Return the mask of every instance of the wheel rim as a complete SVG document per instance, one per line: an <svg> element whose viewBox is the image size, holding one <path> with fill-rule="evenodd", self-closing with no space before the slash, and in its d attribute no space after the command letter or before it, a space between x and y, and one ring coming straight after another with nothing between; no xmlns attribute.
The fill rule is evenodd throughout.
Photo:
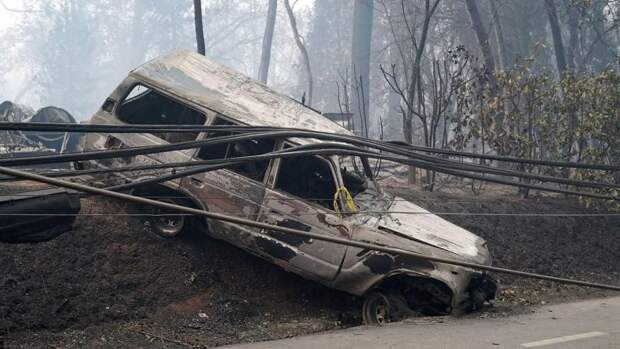
<svg viewBox="0 0 620 349"><path fill-rule="evenodd" d="M388 318L388 308L387 310L388 305L384 303L380 303L379 305L378 303L375 309L375 317L377 321L377 323L382 324L386 323Z"/></svg>
<svg viewBox="0 0 620 349"><path fill-rule="evenodd" d="M157 220L156 224L156 228L167 235L176 235L181 229L183 224L182 220L177 217L169 216L162 216L155 219Z"/></svg>
<svg viewBox="0 0 620 349"><path fill-rule="evenodd" d="M174 215L167 215L171 213L169 213L160 208L154 208L152 213L154 216L151 220L154 229L156 233L169 237L178 235L183 229L185 221L184 216Z"/></svg>

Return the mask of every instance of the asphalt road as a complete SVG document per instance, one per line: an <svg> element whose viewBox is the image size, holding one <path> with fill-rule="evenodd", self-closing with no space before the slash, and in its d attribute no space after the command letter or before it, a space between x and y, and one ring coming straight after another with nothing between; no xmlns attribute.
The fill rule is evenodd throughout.
<svg viewBox="0 0 620 349"><path fill-rule="evenodd" d="M620 348L620 297L616 297L540 307L534 313L498 318L421 318L382 327L358 327L340 331L275 341L264 342L228 347L249 349L270 348L292 348L296 349L315 348L355 348L359 349L382 348L540 348L548 349L565 348Z"/></svg>

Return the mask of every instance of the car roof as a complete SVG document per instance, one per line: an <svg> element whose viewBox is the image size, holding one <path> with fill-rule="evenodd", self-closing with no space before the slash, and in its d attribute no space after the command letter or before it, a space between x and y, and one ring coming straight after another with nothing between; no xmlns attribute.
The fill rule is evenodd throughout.
<svg viewBox="0 0 620 349"><path fill-rule="evenodd" d="M293 128L315 131L352 135L348 130L313 110L286 96L276 92L260 82L196 53L183 50L155 58L132 71L130 75L182 98L212 110L246 125L255 126L267 126Z"/></svg>

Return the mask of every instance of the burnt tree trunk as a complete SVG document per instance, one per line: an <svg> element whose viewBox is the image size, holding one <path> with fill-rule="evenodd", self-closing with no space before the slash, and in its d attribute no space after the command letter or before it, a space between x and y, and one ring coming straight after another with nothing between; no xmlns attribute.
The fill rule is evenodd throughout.
<svg viewBox="0 0 620 349"><path fill-rule="evenodd" d="M545 10L546 10L552 36L559 79L561 80L565 77L567 70L566 56L561 31L557 14L557 10L553 0L545 0ZM569 110L567 114L568 118L568 126L566 143L564 147L564 157L567 161L570 160L573 147L575 133L577 125L577 117L574 111ZM565 168L564 174L567 178L569 175L569 170Z"/></svg>
<svg viewBox="0 0 620 349"><path fill-rule="evenodd" d="M359 121L360 129L360 134L365 137L368 137L369 93L369 84L370 62L373 13L373 0L354 0L353 21L353 32L351 58L354 86L358 86L353 96L353 112Z"/></svg>
<svg viewBox="0 0 620 349"><path fill-rule="evenodd" d="M551 30L555 54L556 63L560 79L562 78L565 73L567 69L566 57L562 37L561 30L558 19L557 12L555 5L553 0L545 0L545 10L546 10Z"/></svg>
<svg viewBox="0 0 620 349"><path fill-rule="evenodd" d="M502 22L500 16L499 10L497 6L496 0L489 0L490 7L493 18L494 28L498 46L498 55L500 62L500 69L506 69L509 64L509 60L503 31Z"/></svg>
<svg viewBox="0 0 620 349"><path fill-rule="evenodd" d="M421 63L427 40L430 27L430 23L433 15L438 7L440 0L435 0L431 6L430 0L425 0L425 14L419 43L417 47L410 79L410 84L407 93L407 101L412 105L408 108L405 118L404 133L405 141L409 143L413 143L413 127L412 123L413 119L413 114L412 109L414 108L416 92L420 88L419 84L421 79ZM416 170L414 167L410 167L409 172L409 183L413 184L416 180ZM421 99L421 92L417 97Z"/></svg>
<svg viewBox="0 0 620 349"><path fill-rule="evenodd" d="M470 17L472 27L475 33L483 58L488 80L491 90L491 96L498 96L498 86L495 74L496 68L490 45L488 33L483 24L477 5L476 0L465 0L467 9ZM497 136L503 131L503 113L497 113L494 118L495 125L494 129Z"/></svg>
<svg viewBox="0 0 620 349"><path fill-rule="evenodd" d="M466 0L467 9L470 16L472 27L476 35L477 40L483 57L486 68L491 73L495 71L495 63L490 45L488 33L483 24L481 18L477 5L476 0Z"/></svg>
<svg viewBox="0 0 620 349"><path fill-rule="evenodd" d="M259 80L264 83L267 82L270 63L271 53L272 44L276 18L277 10L277 0L269 0L269 4L267 17L264 35L263 37L261 58L259 70Z"/></svg>
<svg viewBox="0 0 620 349"><path fill-rule="evenodd" d="M578 18L579 14L573 3L569 3L565 6L568 13L567 27L569 31L569 42L566 53L567 57L567 61L568 69L572 72L576 72L578 51L579 34L578 31Z"/></svg>
<svg viewBox="0 0 620 349"><path fill-rule="evenodd" d="M194 0L194 17L195 27L197 46L197 52L202 55L205 55L206 51L205 50L205 42L203 26L202 11L202 7L201 0Z"/></svg>

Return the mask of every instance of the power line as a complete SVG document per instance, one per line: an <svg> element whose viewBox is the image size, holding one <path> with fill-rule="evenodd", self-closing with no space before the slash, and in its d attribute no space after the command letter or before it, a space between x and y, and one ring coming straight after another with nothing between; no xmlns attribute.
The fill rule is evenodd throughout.
<svg viewBox="0 0 620 349"><path fill-rule="evenodd" d="M463 200L450 200L443 198L420 198L416 197L415 199L397 198L388 198L384 199L378 198L371 199L365 198L361 201L366 202L408 202L418 205L414 202L430 202L435 203L439 202L443 204L448 203L452 204L455 203L488 204L497 204L500 199L505 203L506 198L494 198ZM325 197L321 198L317 197L311 197L297 198L291 197L287 198L281 197L266 197L261 199L262 202L267 201L318 201L333 200L333 196L331 197ZM164 195L142 195L145 197L153 199L176 199L185 200L189 198L186 196ZM10 193L2 194L2 196L19 197L28 197L33 196L27 192L23 192L19 193ZM208 200L221 200L230 199L231 196L209 196ZM514 197L508 202L515 203L519 203L532 202L521 198ZM547 196L537 197L539 199L547 199L552 201L561 200L557 197ZM249 201L256 204L260 204L259 202L253 201Z"/></svg>
<svg viewBox="0 0 620 349"><path fill-rule="evenodd" d="M329 133L316 131L310 131L292 128L253 126L215 126L193 125L108 125L84 124L24 123L0 123L0 130L20 130L44 132L81 132L112 133L136 133L159 132L164 131L174 133L211 131L228 132L289 132L293 134L301 132L307 134L293 137L312 138L312 134L321 139L338 138L342 141L361 143L388 146L417 151L452 156L492 160L508 162L531 164L545 166L593 169L609 171L620 171L620 166L601 164L588 164L572 162L532 159L486 154L482 154L412 145L400 142L380 141L372 140L357 136L343 135L337 135Z"/></svg>
<svg viewBox="0 0 620 349"><path fill-rule="evenodd" d="M564 184L581 187L608 188L620 187L620 185L583 181L539 175L523 172L493 168L479 165L468 165L436 157L418 154L376 141L345 136L308 131L291 131L287 130L245 134L221 137L205 140L184 142L172 144L145 146L115 150L106 150L74 154L66 154L25 158L0 159L0 165L30 165L74 161L98 160L188 149L210 145L228 144L236 142L268 138L272 139L296 137L306 137L339 142L348 142L354 144L328 143L310 144L296 147L297 151L287 149L259 155L226 159L191 161L182 163L134 166L143 170L158 168L170 168L178 166L193 166L194 168L184 170L174 174L118 186L110 187L115 190L123 190L147 184L152 184L219 169L228 168L242 162L248 162L279 157L298 156L302 154L350 155L371 158L384 159L456 176L494 183L537 190L609 200L620 200L619 197L581 191L576 191L528 183L523 181L519 182L470 173L477 172ZM377 150L396 154L401 156L389 156L365 150L359 146L373 147ZM89 171L106 171L111 172L128 171L129 168L117 169L93 170ZM201 167L198 164L213 163L213 165ZM51 176L63 176L68 173L60 174L51 174Z"/></svg>
<svg viewBox="0 0 620 349"><path fill-rule="evenodd" d="M365 198L361 201L368 202L409 202L417 205L416 202L428 202L446 204L460 203L483 204L497 204L499 200L503 203L532 203L529 199L516 196L504 197L481 197L477 199L450 199L439 196L437 197L417 197L410 199L398 197L376 198ZM333 200L333 197L302 197L264 197L260 201L301 201L299 200L314 201ZM146 197L154 199L168 198L169 199L187 199L187 196L163 195L143 195ZM547 201L563 201L562 197L554 196L533 196L537 199L546 201L541 203L547 203ZM32 196L27 190L14 193L9 192L0 195L6 196L23 197ZM229 199L231 196L209 196L208 199ZM447 195L446 192L438 191L434 191L427 194L439 193L441 195ZM0 184L0 188L2 188L3 184ZM399 188L390 188L394 190ZM36 173L42 175L46 174Z"/></svg>
<svg viewBox="0 0 620 349"><path fill-rule="evenodd" d="M443 159L439 164L431 162L384 155L363 150L354 146L341 145L333 144L312 144L258 155L214 160L197 160L178 163L168 163L152 165L127 166L118 169L114 168L78 171L52 172L48 176L76 176L82 173L108 173L132 171L141 171L157 169L166 169L190 166L194 168L142 182L137 182L113 188L116 190L133 188L141 185L157 183L219 169L229 168L240 163L277 158L307 155L348 155L386 159L447 174L488 182L537 190L609 200L618 200L618 197L580 191L575 191L523 182L518 182L469 173L478 171L489 172L495 174L539 179L545 182L554 182L586 187L619 187L620 185L572 180L568 179L544 176L538 176L526 173L497 169L487 169L482 171L479 166L446 163ZM125 152L135 150L150 153L153 148L158 148L157 153L163 147L176 146L182 143L170 145L139 147L135 148L111 151L104 151L79 154L73 156L87 155L90 160L103 158L97 154L105 153L104 159L117 156L128 156ZM218 138L207 141L211 144L223 144L239 140L240 136L252 140L248 135L234 136L235 140ZM58 160L59 157L71 156L71 154L52 156ZM197 167L204 164L210 164L203 167ZM335 146L339 148L322 148ZM25 160L23 159L8 159L10 160Z"/></svg>
<svg viewBox="0 0 620 349"><path fill-rule="evenodd" d="M620 217L620 213L493 213L471 212L421 212L399 211L366 211L362 210L358 213L373 214L397 214L420 215L455 216L494 216L517 217ZM180 216L194 216L191 214L176 214L172 213L168 214L128 213L87 213L65 214L51 214L43 212L41 213L0 213L0 216L21 216L25 217L58 216L118 216L141 217L157 217ZM295 216L314 216L318 213L296 213ZM228 213L233 213L244 214L242 211L234 212L229 211ZM250 215L257 216L260 214Z"/></svg>

